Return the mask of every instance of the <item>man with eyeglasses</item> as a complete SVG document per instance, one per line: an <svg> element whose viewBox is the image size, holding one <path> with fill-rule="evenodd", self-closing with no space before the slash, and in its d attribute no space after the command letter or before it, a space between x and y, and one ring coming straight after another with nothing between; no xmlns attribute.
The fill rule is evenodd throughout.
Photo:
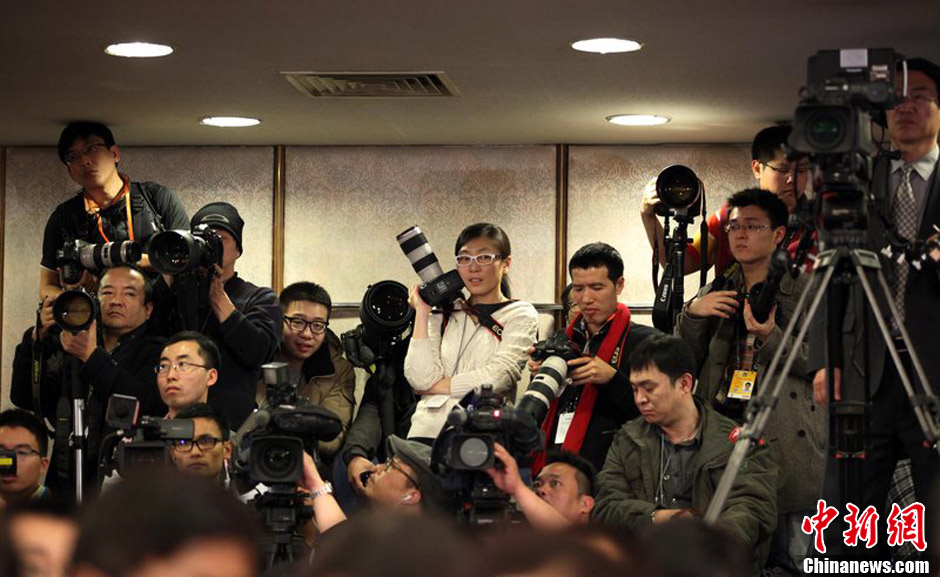
<svg viewBox="0 0 940 577"><path fill-rule="evenodd" d="M228 486L229 477L226 467L231 458L232 450L229 428L223 417L209 405L204 403L198 403L182 409L174 418L179 419L189 419L193 421L193 438L175 441L171 447L171 456L176 467L182 471L217 481L221 486Z"/></svg>
<svg viewBox="0 0 940 577"><path fill-rule="evenodd" d="M334 412L343 423L343 429L333 441L318 442L318 453L328 467L334 456L342 445L351 422L355 403L355 373L353 367L343 356L343 347L339 338L329 327L332 303L330 296L322 286L311 282L296 282L284 288L279 297L280 305L284 315L281 344L275 356L275 360L287 363L291 383L296 385L298 396L313 405L320 406ZM257 400L260 407L264 403L266 391L263 381L258 383Z"/></svg>
<svg viewBox="0 0 940 577"><path fill-rule="evenodd" d="M58 140L58 156L67 168L70 178L82 187L77 194L57 207L46 223L42 252L40 282L40 298L52 297L62 291L56 252L62 248L65 242L78 239L94 244L130 240L141 242L145 253L140 265L149 269L149 260L146 254L149 238L158 231L187 228L188 219L185 209L172 190L154 182L133 182L117 169L122 155L109 128L103 124L94 122L73 122L66 126ZM86 271L81 283L91 288L96 280Z"/></svg>
<svg viewBox="0 0 940 577"><path fill-rule="evenodd" d="M39 327L28 330L15 350L11 383L11 399L15 405L36 411L57 428L47 485L57 492L69 493L74 484L73 464L69 438L71 431L71 363L86 394L84 420L87 429L84 462L85 487L97 487L97 466L101 441L110 430L105 424L105 414L111 394L120 394L135 397L140 403L140 415L162 416L166 410L155 385L156 378L152 368L162 351L164 339L153 334L148 321L153 310L153 289L147 277L136 267L123 265L104 270L98 292L100 319L92 321L86 330L76 332L60 331L53 320L51 300L47 300L39 312ZM33 389L33 376L38 376L38 390ZM39 368L38 375L33 373L34 366Z"/></svg>
<svg viewBox="0 0 940 577"><path fill-rule="evenodd" d="M915 242L936 239L940 218L940 149L940 65L922 58L907 59L907 92L898 104L886 112L892 153L876 158L870 190L880 210L868 221L867 248L881 255L881 264L900 315L934 392L940 384L940 364L935 335L940 322L940 251L933 249L919 266L913 266L908 259L889 258L882 252L892 237ZM835 400L861 401L867 379L871 397L871 446L861 464L861 510L872 504L886 520L893 502L902 507L915 501L927 502L932 483L936 483L940 465L936 451L924 445L924 437L894 362L889 358L887 347L858 282L849 291L842 330L841 366L835 369ZM809 368L813 373L816 398L824 407L828 402L825 363L825 332L821 321L826 313L817 316L819 328L811 333ZM918 392L918 379L914 376L909 353L900 338L900 328L892 321L889 328L898 347L901 359ZM830 461L825 498L834 499L838 492L834 463ZM898 473L890 502L887 497L897 463ZM880 555L886 540L883 530L876 549ZM846 553L864 553L864 548L846 548ZM868 324L867 339L861 335L863 323ZM879 308L886 313L888 304L882 301ZM890 225L877 215L887 215ZM900 490L912 484L914 491ZM903 69L898 67L899 85Z"/></svg>
<svg viewBox="0 0 940 577"><path fill-rule="evenodd" d="M806 201L804 194L809 174L809 162L806 156L792 161L787 159L785 151L791 128L781 125L764 128L754 138L751 149L752 156L751 169L759 188L768 190L778 196L785 204L789 213L795 213ZM708 256L705 267L709 268L714 264L716 276L720 275L734 262L726 229L730 208L724 205L708 217ZM663 227L654 211L660 200L657 195L653 178L644 192L641 208L641 216L651 247L657 251L659 264L665 266L668 256L663 240ZM700 270L702 266L701 243L700 234L696 233L686 253L684 263L686 275ZM796 251L802 231L797 231L788 241L788 249L792 256Z"/></svg>
<svg viewBox="0 0 940 577"><path fill-rule="evenodd" d="M213 341L204 335L193 331L183 331L171 337L167 342L154 369L161 398L168 408L166 418L175 418L183 410L198 403L206 403L209 395L209 388L217 384L221 362L219 349Z"/></svg>
<svg viewBox="0 0 940 577"><path fill-rule="evenodd" d="M404 439L391 434L387 440L387 461L363 473L365 477L363 494L373 506L385 508L395 508L402 511L411 512L434 510L451 513L449 498L438 477L431 469L431 447L416 441Z"/></svg>
<svg viewBox="0 0 940 577"><path fill-rule="evenodd" d="M0 413L0 459L8 466L15 457L16 473L12 475L6 474L0 477L0 508L28 500L48 498L49 490L41 483L49 465L49 460L47 456L48 440L43 423L33 415L17 408Z"/></svg>
<svg viewBox="0 0 940 577"><path fill-rule="evenodd" d="M786 234L787 207L779 197L766 190L748 189L732 195L725 204L730 207L727 231L733 258L740 264L740 269L729 277L722 290L713 290L712 283L704 287L680 314L676 333L692 347L699 368L696 394L724 415L742 424L749 401L763 388L773 384L762 379L775 352L781 347L796 359L764 432L780 471L777 499L778 525L768 563L789 572L798 571L811 543L811 536L803 533L800 527L804 516L813 514L821 492L826 448L826 412L814 403L812 385L806 375L807 342L797 342L795 336L783 342L783 332L808 281L804 274L795 279L786 274L782 278L774 306L765 320L757 320L746 295L767 279L773 255Z"/></svg>

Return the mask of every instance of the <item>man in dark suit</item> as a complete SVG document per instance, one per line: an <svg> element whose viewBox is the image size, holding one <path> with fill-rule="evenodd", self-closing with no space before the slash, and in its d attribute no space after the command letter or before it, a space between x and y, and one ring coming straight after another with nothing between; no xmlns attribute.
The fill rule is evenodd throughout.
<svg viewBox="0 0 940 577"><path fill-rule="evenodd" d="M842 325L841 367L835 369L835 400L863 401L866 372L871 392L871 449L861 462L860 509L872 504L881 512L885 527L890 509L885 510L889 484L898 459L910 457L916 498L922 503L927 501L930 483L940 469L940 460L934 448L923 447L924 437L898 373L859 284L855 283L849 289ZM940 181L938 177L938 137L940 133L939 66L920 58L908 60L908 93L903 101L888 111L888 128L893 149L901 154L899 159L879 157L875 164L871 188L877 205L872 213L868 233L868 248L879 253L887 244L888 227L877 215L879 210L892 222L899 235L909 240L923 240L937 236L933 225L940 225ZM882 267L901 314L898 320L906 326L929 381L934 387L940 386L940 360L932 336L940 323L940 277L938 273L938 251L934 250L920 269L881 256ZM815 369L814 388L816 401L826 404L827 397L824 347L811 343L809 368ZM892 327L892 336L899 347L904 367L916 385L917 379L896 327ZM815 344L822 345L824 331L814 331ZM865 319L868 324L868 343L861 328ZM826 487L836 487L830 474ZM827 499L835 499L837 494L827 490ZM887 304L881 299L881 309L887 312Z"/></svg>

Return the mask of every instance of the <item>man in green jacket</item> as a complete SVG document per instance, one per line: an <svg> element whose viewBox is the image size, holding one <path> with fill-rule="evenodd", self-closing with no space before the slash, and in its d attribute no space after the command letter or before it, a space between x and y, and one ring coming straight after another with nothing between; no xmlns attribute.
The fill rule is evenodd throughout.
<svg viewBox="0 0 940 577"><path fill-rule="evenodd" d="M602 471L598 476L598 497L592 518L605 523L624 525L637 531L646 526L705 513L733 450L737 432L735 424L692 396L695 367L693 353L684 341L674 336L657 336L646 340L631 353L629 360L631 385L641 417L628 422L615 436ZM753 550L755 568L760 567L766 558L776 522L776 490L777 469L767 449L758 445L744 461L718 521Z"/></svg>

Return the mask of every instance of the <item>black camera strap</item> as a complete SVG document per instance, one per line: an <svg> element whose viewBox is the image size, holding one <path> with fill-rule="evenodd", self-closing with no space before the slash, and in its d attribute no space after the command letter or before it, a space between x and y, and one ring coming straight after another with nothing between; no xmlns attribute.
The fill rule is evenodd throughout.
<svg viewBox="0 0 940 577"><path fill-rule="evenodd" d="M468 302L462 310L467 314L476 317L481 326L485 328L501 342L504 326L493 318L492 314L501 309L517 301L514 300L508 300L501 303L471 306ZM445 310L440 312L444 315L442 320L441 333L443 335L453 310Z"/></svg>

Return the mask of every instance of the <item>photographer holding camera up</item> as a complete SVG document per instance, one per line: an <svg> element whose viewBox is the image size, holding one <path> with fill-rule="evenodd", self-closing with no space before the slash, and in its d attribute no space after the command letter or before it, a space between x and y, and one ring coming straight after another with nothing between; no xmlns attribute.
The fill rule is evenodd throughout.
<svg viewBox="0 0 940 577"><path fill-rule="evenodd" d="M415 392L421 396L412 419L409 438L430 442L438 436L450 411L469 392L479 393L485 384L492 385L495 392L502 394L514 391L525 362L525 351L536 340L538 315L533 306L527 302L510 300L507 273L511 263L511 250L509 238L500 227L487 223L479 223L466 227L460 234L455 245L455 259L459 275L471 296L457 308L432 314L432 307L422 299L417 286L411 290L410 302L416 313L414 328L404 366L405 375Z"/></svg>
<svg viewBox="0 0 940 577"><path fill-rule="evenodd" d="M163 339L150 334L148 321L153 309L151 283L140 270L131 266L124 265L104 270L100 283L97 306L100 310L100 329L93 310L85 328L77 330L58 329L53 313L54 300L68 299L71 293L64 293L56 299L46 298L39 313L38 331L29 329L15 351L11 384L11 399L17 406L37 410L46 419L57 424L48 484L55 489L66 489L74 478L68 440L71 429L71 410L61 402L70 398L71 373L66 358L71 355L77 365L77 374L86 396L84 422L88 429L86 458L84 463L86 484L94 486L99 445L105 430L105 409L112 394L128 395L139 399L141 415L162 416L165 410L157 391L153 369L162 348ZM33 389L33 362L40 370L37 390Z"/></svg>
<svg viewBox="0 0 940 577"><path fill-rule="evenodd" d="M153 182L132 182L128 176L117 171L122 155L109 128L103 124L92 122L73 122L62 131L58 144L58 156L67 168L71 179L82 187L78 194L58 206L47 221L43 241L40 281L40 298L55 296L62 290L57 253L67 242L84 241L95 245L108 242L137 241L146 254L148 238L160 230L186 228L188 215L179 200L170 189ZM96 281L86 270L79 284L92 288ZM145 253L139 265L149 268L149 261Z"/></svg>
<svg viewBox="0 0 940 577"><path fill-rule="evenodd" d="M787 159L785 149L791 130L790 126L771 126L760 131L754 138L751 150L752 154L751 169L760 189L771 191L782 200L791 214L795 213L806 201L804 194L808 178L809 166L808 159L802 157L792 162ZM708 234L708 251L706 267L715 266L716 275L721 275L733 262L728 235L725 229L730 209L726 204L707 218ZM642 221L652 248L656 251L659 264L665 266L669 257L664 242L664 229L654 210L661 201L656 193L656 178L649 182L644 192L641 208ZM692 243L687 249L684 261L685 274L690 274L700 270L702 263L700 235L696 233ZM787 248L793 255L799 243L800 234L794 234Z"/></svg>
<svg viewBox="0 0 940 577"><path fill-rule="evenodd" d="M610 433L638 414L623 361L633 348L646 338L659 332L655 329L630 322L630 308L617 301L624 285L622 257L612 246L599 242L582 246L569 260L569 273L572 279L571 299L581 311L567 329L568 338L583 352L583 356L569 361L566 382L557 399L552 401L542 428L546 436L547 450L564 450L583 456L598 470L602 467L612 438ZM541 368L541 362L530 360L528 366L533 375ZM533 465L533 473L541 469L541 455ZM529 355L536 351L534 347L529 349Z"/></svg>
<svg viewBox="0 0 940 577"><path fill-rule="evenodd" d="M726 227L732 255L741 267L728 277L721 290L715 290L713 284L706 285L684 309L678 318L677 334L690 345L699 368L696 394L719 412L741 424L750 401L761 387L773 385L763 378L773 356L780 346L796 357L765 431L779 470L777 503L778 523L769 563L792 571L797 571L811 543L811 536L802 532L800 525L804 516L811 516L821 495L826 445L826 412L814 404L812 386L806 374L807 342L797 342L794 335L786 342L782 340L784 330L808 281L806 274L793 279L773 258L786 233L787 207L779 197L766 190L749 189L733 194L724 205L731 209ZM773 285L780 286L762 305L759 294Z"/></svg>

